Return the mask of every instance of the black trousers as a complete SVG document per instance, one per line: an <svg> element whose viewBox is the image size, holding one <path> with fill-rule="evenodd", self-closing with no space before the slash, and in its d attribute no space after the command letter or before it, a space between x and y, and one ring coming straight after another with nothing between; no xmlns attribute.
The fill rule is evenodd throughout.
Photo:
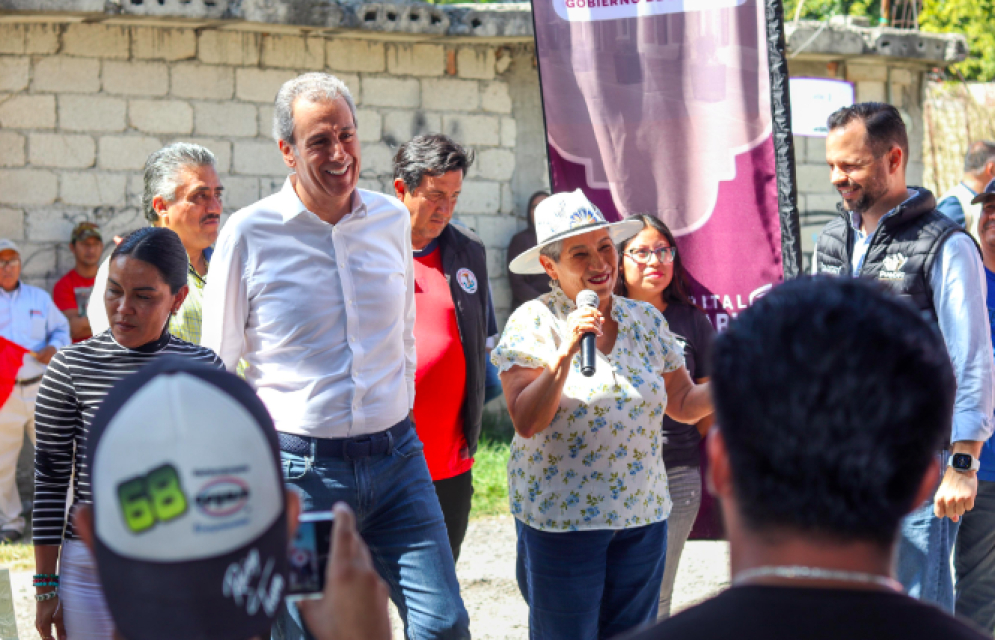
<svg viewBox="0 0 995 640"><path fill-rule="evenodd" d="M458 560L461 546L466 534L473 492L472 475L472 470L453 477L433 482L442 510L454 561Z"/></svg>

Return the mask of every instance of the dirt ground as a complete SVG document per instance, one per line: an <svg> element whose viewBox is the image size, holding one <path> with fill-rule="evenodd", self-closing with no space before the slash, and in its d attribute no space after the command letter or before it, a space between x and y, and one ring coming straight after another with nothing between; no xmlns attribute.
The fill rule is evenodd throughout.
<svg viewBox="0 0 995 640"><path fill-rule="evenodd" d="M457 570L464 600L470 616L472 636L477 639L525 640L528 636L528 608L519 593L515 579L515 535L514 522L511 516L474 519L470 522ZM686 545L678 573L674 596L675 611L685 608L716 593L728 585L728 544L723 542L692 541ZM10 572L20 640L37 639L38 635L34 629L34 606L31 583L32 570ZM400 622L395 616L394 638L403 638Z"/></svg>

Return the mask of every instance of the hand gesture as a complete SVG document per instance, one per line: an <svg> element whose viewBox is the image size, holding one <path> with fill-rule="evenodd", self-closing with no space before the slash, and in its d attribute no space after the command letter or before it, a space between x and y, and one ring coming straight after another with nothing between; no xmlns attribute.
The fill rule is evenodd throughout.
<svg viewBox="0 0 995 640"><path fill-rule="evenodd" d="M604 317L596 307L578 307L567 318L567 334L561 349L566 355L571 357L579 352L581 339L585 333L593 333L597 336L601 336Z"/></svg>
<svg viewBox="0 0 995 640"><path fill-rule="evenodd" d="M62 609L60 603L60 599L57 597L46 601L36 602L36 615L35 626L42 640L66 640L67 636L63 621ZM54 629L55 636L53 636L53 625Z"/></svg>

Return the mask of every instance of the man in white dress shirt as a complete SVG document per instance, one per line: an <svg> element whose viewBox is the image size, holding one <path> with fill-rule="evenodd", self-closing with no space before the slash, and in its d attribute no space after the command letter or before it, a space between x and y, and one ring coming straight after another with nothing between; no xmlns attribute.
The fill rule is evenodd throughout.
<svg viewBox="0 0 995 640"><path fill-rule="evenodd" d="M396 199L356 188L360 170L360 150L353 99L345 84L329 74L309 73L283 84L276 98L273 133L291 173L281 191L234 214L219 237L204 298L203 344L216 351L231 371L244 358L246 377L271 412L279 434L285 479L301 491L306 511L325 510L341 500L356 512L357 524L405 624L407 638L469 638L468 617L461 599L443 517L411 418L416 362L413 330L415 311L410 219L407 209ZM275 625L273 638L310 638L293 606Z"/></svg>

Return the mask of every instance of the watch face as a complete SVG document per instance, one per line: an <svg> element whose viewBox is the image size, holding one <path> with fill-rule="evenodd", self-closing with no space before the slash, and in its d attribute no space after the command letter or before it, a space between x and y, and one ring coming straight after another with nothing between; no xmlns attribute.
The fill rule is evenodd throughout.
<svg viewBox="0 0 995 640"><path fill-rule="evenodd" d="M970 470L972 467L972 457L968 454L958 453L953 455L951 465L954 469L961 470Z"/></svg>

